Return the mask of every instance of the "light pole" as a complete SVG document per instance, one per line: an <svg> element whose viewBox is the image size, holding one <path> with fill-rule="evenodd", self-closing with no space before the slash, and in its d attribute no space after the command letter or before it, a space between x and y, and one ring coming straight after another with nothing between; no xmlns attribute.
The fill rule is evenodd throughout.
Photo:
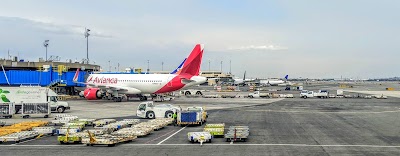
<svg viewBox="0 0 400 156"><path fill-rule="evenodd" d="M110 60L108 61L109 65L109 72L111 72L111 69Z"/></svg>
<svg viewBox="0 0 400 156"><path fill-rule="evenodd" d="M147 60L147 74L149 74L149 60Z"/></svg>
<svg viewBox="0 0 400 156"><path fill-rule="evenodd" d="M231 74L231 59L230 62L230 67L229 74Z"/></svg>
<svg viewBox="0 0 400 156"><path fill-rule="evenodd" d="M163 68L164 62L162 62L162 70L163 72Z"/></svg>
<svg viewBox="0 0 400 156"><path fill-rule="evenodd" d="M85 37L87 40L87 64L89 64L89 60L88 51L88 40L90 33L89 35L90 29L85 28Z"/></svg>
<svg viewBox="0 0 400 156"><path fill-rule="evenodd" d="M212 61L208 60L209 70L210 72L210 62Z"/></svg>
<svg viewBox="0 0 400 156"><path fill-rule="evenodd" d="M47 61L47 48L49 45L49 40L45 40L43 44L46 50L46 63Z"/></svg>
<svg viewBox="0 0 400 156"><path fill-rule="evenodd" d="M222 65L223 61L221 61L221 74L222 72Z"/></svg>

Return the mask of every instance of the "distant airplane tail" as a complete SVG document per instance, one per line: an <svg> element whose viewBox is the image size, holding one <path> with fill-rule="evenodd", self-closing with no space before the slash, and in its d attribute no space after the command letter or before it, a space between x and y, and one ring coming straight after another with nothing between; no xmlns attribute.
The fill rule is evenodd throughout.
<svg viewBox="0 0 400 156"><path fill-rule="evenodd" d="M246 71L244 72L243 81L245 81L246 77Z"/></svg>
<svg viewBox="0 0 400 156"><path fill-rule="evenodd" d="M186 57L181 64L173 71L169 74L175 74L179 75L181 69L183 65L187 59Z"/></svg>
<svg viewBox="0 0 400 156"><path fill-rule="evenodd" d="M287 82L288 79L288 75L287 75L284 77Z"/></svg>
<svg viewBox="0 0 400 156"><path fill-rule="evenodd" d="M184 62L182 67L178 74L188 74L194 76L198 76L200 71L200 67L201 65L204 46L203 44L197 44L194 48L190 54Z"/></svg>

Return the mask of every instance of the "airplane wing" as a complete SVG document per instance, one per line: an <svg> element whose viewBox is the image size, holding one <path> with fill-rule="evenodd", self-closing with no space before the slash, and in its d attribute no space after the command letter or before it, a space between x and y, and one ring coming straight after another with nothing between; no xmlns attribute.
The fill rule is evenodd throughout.
<svg viewBox="0 0 400 156"><path fill-rule="evenodd" d="M114 85L94 85L92 84L89 86L99 88L99 89L106 90L117 91L129 94L140 94L143 92L140 90L135 88L122 86Z"/></svg>

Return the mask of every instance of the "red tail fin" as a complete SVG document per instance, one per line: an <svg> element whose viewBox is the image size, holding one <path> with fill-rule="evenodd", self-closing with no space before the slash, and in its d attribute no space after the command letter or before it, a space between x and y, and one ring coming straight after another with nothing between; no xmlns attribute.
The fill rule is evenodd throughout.
<svg viewBox="0 0 400 156"><path fill-rule="evenodd" d="M202 44L197 44L194 48L191 53L187 58L180 71L179 74L187 74L195 76L199 75L200 68L201 64L203 51L204 49L204 45Z"/></svg>
<svg viewBox="0 0 400 156"><path fill-rule="evenodd" d="M79 68L78 68L73 78L73 82L77 82L78 80L79 72Z"/></svg>

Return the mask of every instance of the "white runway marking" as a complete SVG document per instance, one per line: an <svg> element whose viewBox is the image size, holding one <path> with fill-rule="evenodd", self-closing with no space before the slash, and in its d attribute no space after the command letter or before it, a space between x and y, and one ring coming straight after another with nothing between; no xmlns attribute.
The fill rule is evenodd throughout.
<svg viewBox="0 0 400 156"><path fill-rule="evenodd" d="M181 131L187 127L188 126L186 126L182 128L168 137L165 139L159 142L157 145L159 145L166 141L167 140Z"/></svg>
<svg viewBox="0 0 400 156"><path fill-rule="evenodd" d="M379 148L400 148L400 145L392 145L394 146L386 145L319 145L299 144L203 144L203 146L283 146L302 147L360 147ZM13 146L7 145L0 145L0 147L58 147L88 147L84 145L17 145ZM119 146L198 146L198 144L119 144L121 145L116 145Z"/></svg>
<svg viewBox="0 0 400 156"><path fill-rule="evenodd" d="M313 113L328 114L332 113L333 114L337 114L335 113L342 114L347 114L345 113L354 114L358 114L369 113L373 114L388 113L396 113L400 112L400 111L388 111L372 112L371 111L365 112L352 112L348 111L336 112L326 112L310 111L293 111L287 110L289 111L277 110L246 110L244 111L255 112L269 112L286 113Z"/></svg>

